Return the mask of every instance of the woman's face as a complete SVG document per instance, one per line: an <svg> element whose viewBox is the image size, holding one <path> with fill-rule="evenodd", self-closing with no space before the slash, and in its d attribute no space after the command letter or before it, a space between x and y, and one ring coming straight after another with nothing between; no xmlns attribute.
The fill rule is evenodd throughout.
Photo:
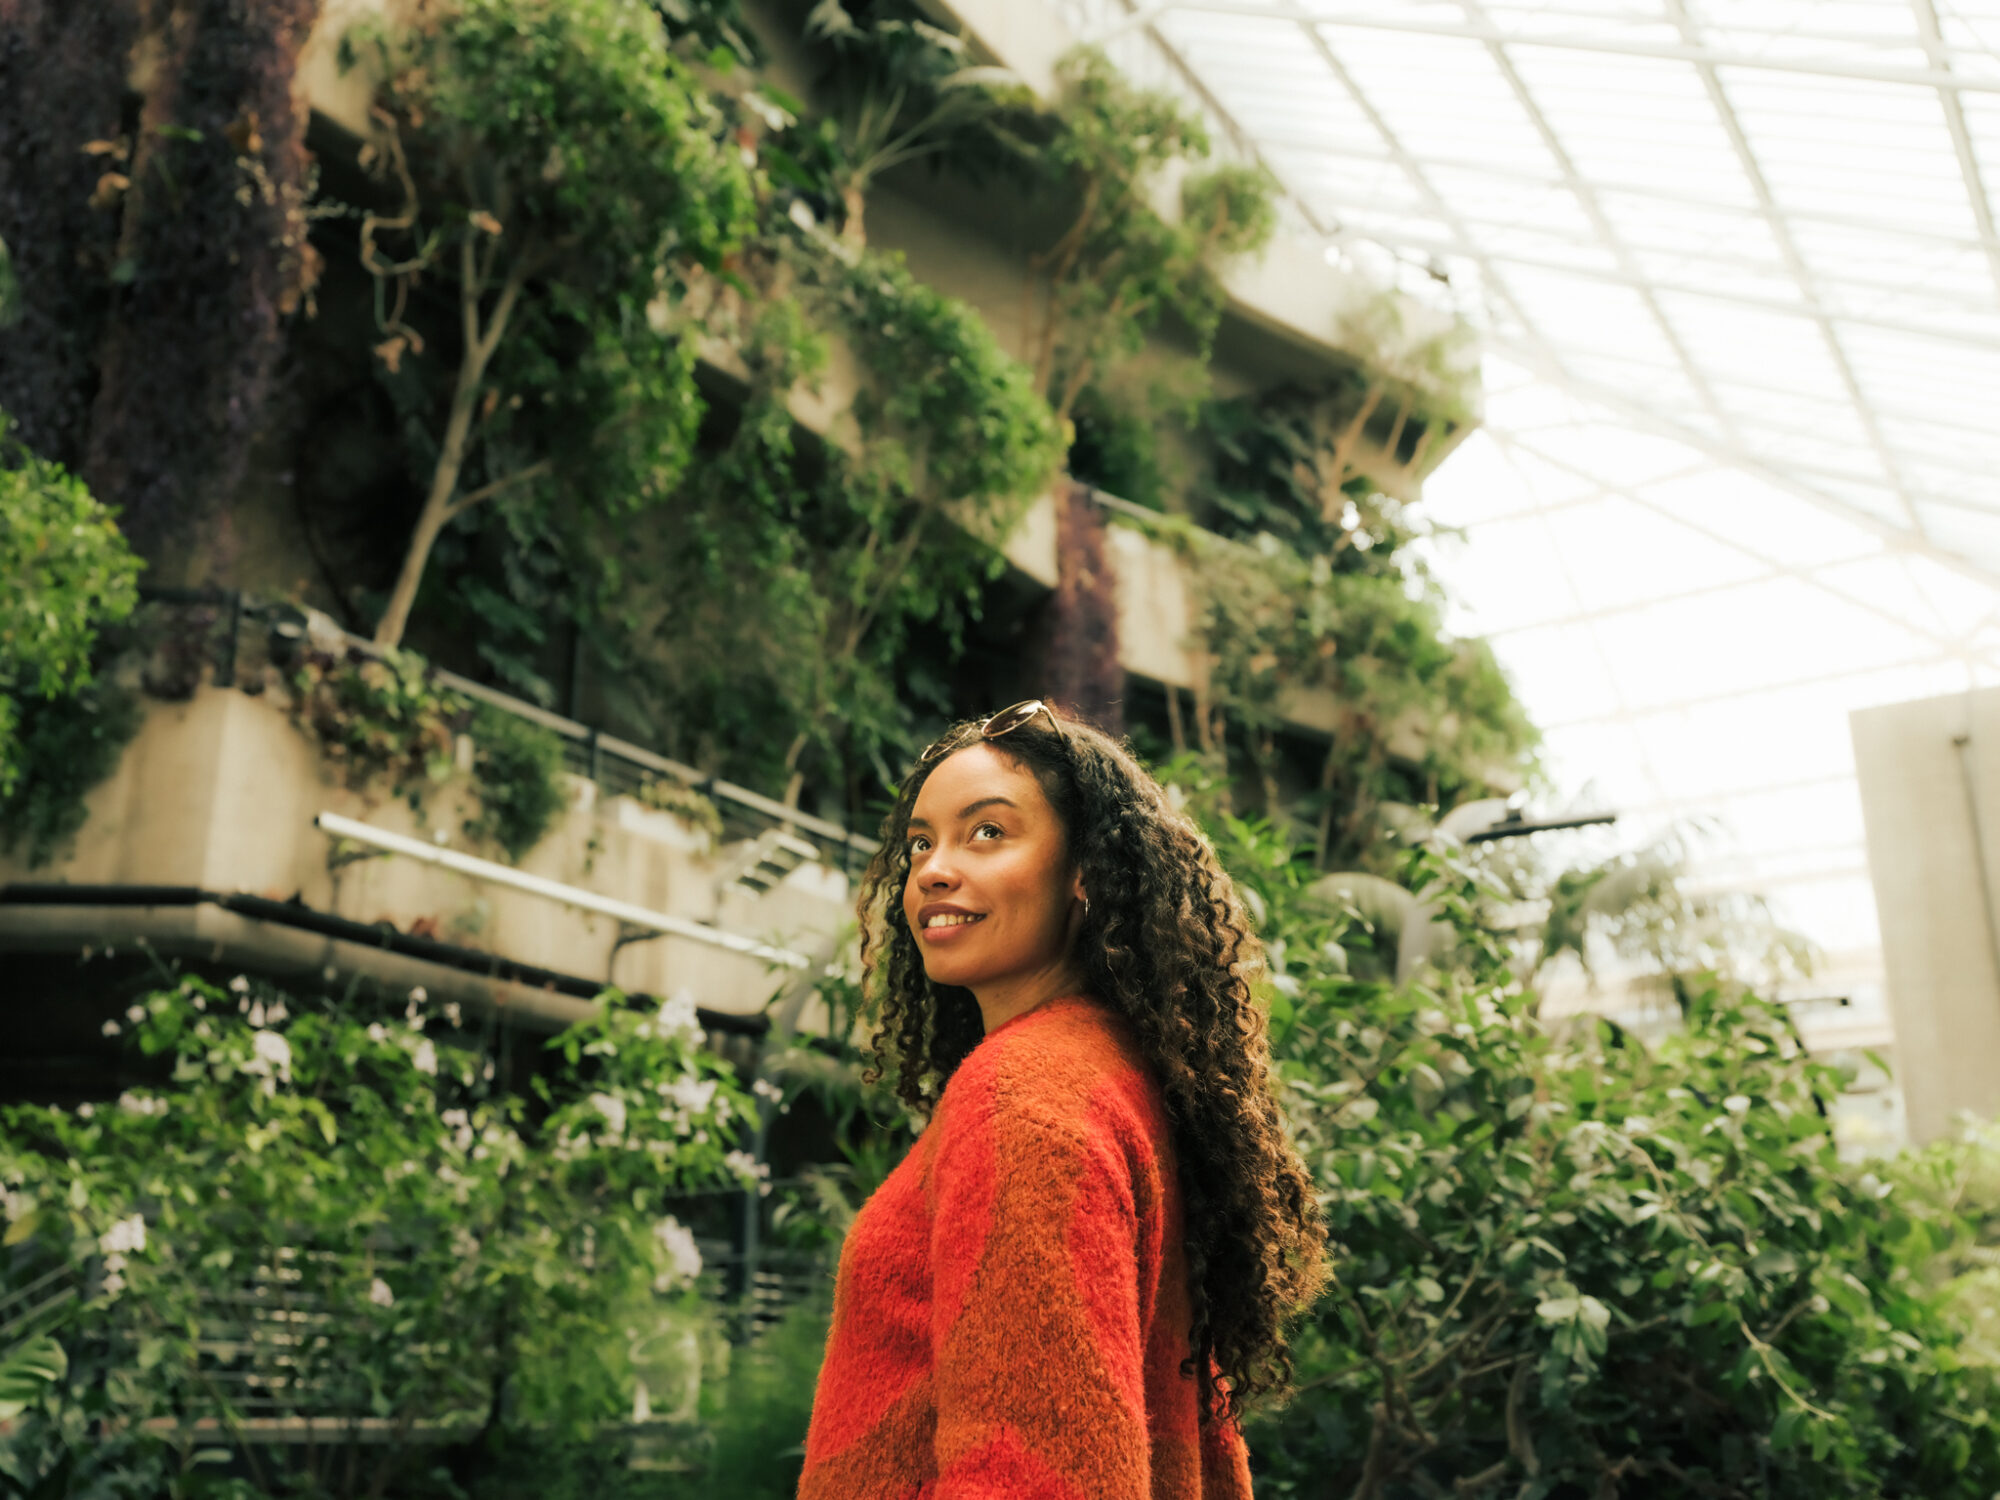
<svg viewBox="0 0 2000 1500"><path fill-rule="evenodd" d="M1033 775L983 741L949 756L928 776L914 805L907 832L910 869L904 893L904 910L931 981L969 988L981 997L1064 970L1082 892L1068 856L1064 829Z"/></svg>

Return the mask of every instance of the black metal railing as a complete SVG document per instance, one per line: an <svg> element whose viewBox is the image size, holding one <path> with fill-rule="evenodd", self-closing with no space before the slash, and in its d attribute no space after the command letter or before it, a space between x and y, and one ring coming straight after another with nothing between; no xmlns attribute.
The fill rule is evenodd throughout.
<svg viewBox="0 0 2000 1500"><path fill-rule="evenodd" d="M851 875L858 873L878 847L877 841L740 785L704 774L697 768L444 669L432 669L439 685L554 732L563 742L566 769L595 782L606 795L637 795L648 783L662 779L677 782L715 801L730 821L746 824L752 831L782 827L808 839L819 849L821 862ZM308 642L337 641L342 649L369 657L382 655L373 642L348 632L327 616L287 602L258 601L240 590L141 586L141 602L214 611L213 619L197 622L207 640L204 655L216 686L237 685L246 625L264 629L264 653L281 663Z"/></svg>

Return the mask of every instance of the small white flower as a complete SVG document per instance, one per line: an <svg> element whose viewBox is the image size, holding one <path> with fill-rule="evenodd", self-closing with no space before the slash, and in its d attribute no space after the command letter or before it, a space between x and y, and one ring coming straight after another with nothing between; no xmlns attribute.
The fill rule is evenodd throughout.
<svg viewBox="0 0 2000 1500"><path fill-rule="evenodd" d="M105 1275L102 1285L103 1292L107 1296L115 1296L122 1292L125 1285L125 1278L117 1272L110 1272Z"/></svg>
<svg viewBox="0 0 2000 1500"><path fill-rule="evenodd" d="M597 1092L590 1095L588 1101L607 1122L607 1133L614 1136L624 1135L628 1111L625 1101L615 1096Z"/></svg>
<svg viewBox="0 0 2000 1500"><path fill-rule="evenodd" d="M420 985L412 988L409 994L410 1001L422 1005L427 999L427 990Z"/></svg>
<svg viewBox="0 0 2000 1500"><path fill-rule="evenodd" d="M760 1077L755 1080L752 1085L752 1091L755 1095L775 1102L782 1099L783 1095L782 1090L768 1080Z"/></svg>
<svg viewBox="0 0 2000 1500"><path fill-rule="evenodd" d="M115 1222L99 1239L99 1250L108 1256L142 1252L146 1247L146 1226L142 1215L135 1213Z"/></svg>
<svg viewBox="0 0 2000 1500"><path fill-rule="evenodd" d="M368 1295L370 1303L385 1308L393 1306L395 1299L392 1289L382 1278L378 1277L373 1279Z"/></svg>
<svg viewBox="0 0 2000 1500"><path fill-rule="evenodd" d="M684 1281L692 1281L702 1270L702 1259L692 1232L671 1215L656 1222L654 1233L664 1248L672 1267L672 1274Z"/></svg>
<svg viewBox="0 0 2000 1500"><path fill-rule="evenodd" d="M741 1178L756 1180L769 1177L769 1164L759 1162L748 1152L735 1149L724 1156L724 1167Z"/></svg>
<svg viewBox="0 0 2000 1500"><path fill-rule="evenodd" d="M454 1027L459 1027L462 1023L462 1009L458 1002L453 1001L446 1003L443 1008L445 1017L448 1023Z"/></svg>
<svg viewBox="0 0 2000 1500"><path fill-rule="evenodd" d="M267 1007L266 1014L267 1023L271 1025L278 1025L288 1018L289 1012L282 1000L273 1002Z"/></svg>
<svg viewBox="0 0 2000 1500"><path fill-rule="evenodd" d="M90 1102L84 1102L77 1106L76 1113L79 1118L86 1119L92 1118L95 1113L95 1104Z"/></svg>
<svg viewBox="0 0 2000 1500"><path fill-rule="evenodd" d="M366 1034L371 1042L378 1044L386 1043L387 1037L386 1029L379 1023L372 1023L367 1027Z"/></svg>
<svg viewBox="0 0 2000 1500"><path fill-rule="evenodd" d="M265 1008L260 1000L252 1004L248 1013L250 1025L254 1028L263 1028L266 1023L266 1015Z"/></svg>
<svg viewBox="0 0 2000 1500"><path fill-rule="evenodd" d="M267 1031L259 1031L253 1039L253 1050L255 1057L266 1065L266 1069L257 1069L261 1073L267 1069L279 1079L289 1083L292 1055L288 1041L282 1035Z"/></svg>
<svg viewBox="0 0 2000 1500"><path fill-rule="evenodd" d="M717 1080L703 1079L691 1072L681 1075L662 1090L678 1108L692 1114L699 1114L709 1110L717 1089Z"/></svg>
<svg viewBox="0 0 2000 1500"><path fill-rule="evenodd" d="M135 1004L127 1008L125 1013L126 1019L130 1024L137 1025L144 1021L147 1015L146 1008L141 1004Z"/></svg>
<svg viewBox="0 0 2000 1500"><path fill-rule="evenodd" d="M436 1076L438 1069L438 1062L436 1050L432 1042L427 1038L421 1041L412 1059L412 1066L418 1071L430 1076Z"/></svg>
<svg viewBox="0 0 2000 1500"><path fill-rule="evenodd" d="M681 989L663 1003L653 1023L655 1033L663 1039L672 1039L678 1036L696 1045L703 1039L694 997L691 991Z"/></svg>
<svg viewBox="0 0 2000 1500"><path fill-rule="evenodd" d="M101 1027L102 1034L107 1037L114 1037L120 1035L122 1031L120 1023L115 1020L106 1020Z"/></svg>
<svg viewBox="0 0 2000 1500"><path fill-rule="evenodd" d="M229 987L231 991L240 995L249 993L250 984L246 976L240 974L230 981Z"/></svg>
<svg viewBox="0 0 2000 1500"><path fill-rule="evenodd" d="M121 1110L143 1116L167 1113L168 1103L165 1098L135 1094L128 1090L118 1099L118 1105Z"/></svg>

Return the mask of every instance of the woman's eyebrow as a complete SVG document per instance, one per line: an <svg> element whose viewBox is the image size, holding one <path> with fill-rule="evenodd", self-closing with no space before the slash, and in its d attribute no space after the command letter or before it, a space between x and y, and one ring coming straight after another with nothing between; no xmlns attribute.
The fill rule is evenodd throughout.
<svg viewBox="0 0 2000 1500"><path fill-rule="evenodd" d="M1017 810L1019 806L1006 797L996 795L975 800L960 810L956 816L958 820L962 820L983 809L997 805L1004 806ZM930 829L931 825L927 819L913 816L907 820L906 829Z"/></svg>

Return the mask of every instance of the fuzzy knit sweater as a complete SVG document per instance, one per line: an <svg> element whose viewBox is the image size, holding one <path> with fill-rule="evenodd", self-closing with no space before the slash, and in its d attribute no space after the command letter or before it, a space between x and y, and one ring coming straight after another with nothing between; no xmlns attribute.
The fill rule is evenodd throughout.
<svg viewBox="0 0 2000 1500"><path fill-rule="evenodd" d="M840 1257L831 1331L807 1438L800 1500L1248 1500L1251 1492L1244 1441L1232 1425L1198 1423L1198 1384L1180 1368L1188 1352L1190 1309L1178 1187L1165 1109L1124 1020L1088 999L1052 1000L994 1030L956 1070L924 1134L856 1217Z"/></svg>

